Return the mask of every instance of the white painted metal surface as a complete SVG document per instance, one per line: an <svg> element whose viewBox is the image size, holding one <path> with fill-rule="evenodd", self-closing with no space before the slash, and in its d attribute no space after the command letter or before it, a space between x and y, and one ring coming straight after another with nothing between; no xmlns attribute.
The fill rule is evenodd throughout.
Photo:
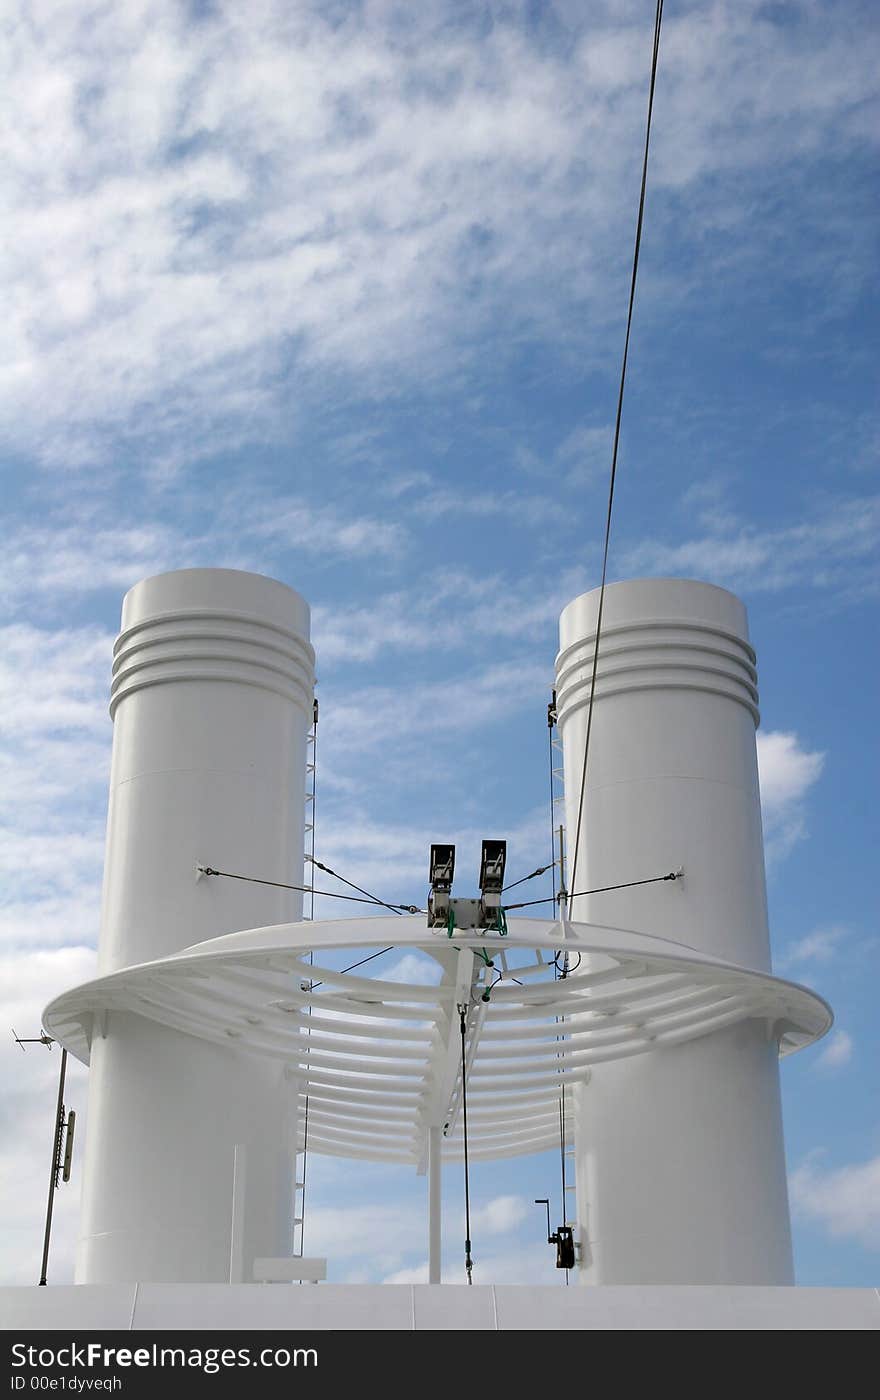
<svg viewBox="0 0 880 1400"><path fill-rule="evenodd" d="M196 880L195 866L206 861L277 880L302 884L305 739L312 712L313 654L308 639L308 607L298 594L268 578L226 570L183 570L142 581L126 595L115 654L111 702L114 736L99 966L103 973L174 954L191 943L240 927L300 917L302 900L296 893L230 881ZM292 1199L290 1156L296 1113L296 1089L279 1065L235 1046L197 1039L186 1029L163 1027L135 1006L110 1008L92 1024L89 1113L77 1281L117 1283L129 1280L226 1281L230 1265L234 1145L249 1147L242 1257L236 1266L249 1276L254 1256L288 1253Z"/></svg>
<svg viewBox="0 0 880 1400"><path fill-rule="evenodd" d="M448 1128L441 1142L447 1158L461 1153L459 1004L467 1004L469 1151L473 1159L489 1159L559 1147L558 1094L588 1083L594 1066L663 1048L664 1055L720 1028L756 1027L762 1043L786 1053L825 1033L832 1016L822 999L794 984L738 968L665 939L614 928L510 918L508 936L427 929L425 915L286 924L223 936L164 959L96 979L58 997L45 1012L46 1028L78 1057L87 1061L95 1027L107 1013L167 1028L165 1033L226 1052L229 1047L291 1074L309 1098L309 1151L420 1166L428 1157L432 1130ZM332 953L389 945L427 953L425 982L400 981L381 973L334 971ZM553 953L564 944L574 970L563 982L553 978ZM481 994L500 972L503 977L486 1004ZM439 984L429 974L435 959L445 970ZM674 885L662 885L659 896L674 899Z"/></svg>
<svg viewBox="0 0 880 1400"><path fill-rule="evenodd" d="M286 1330L296 1335L316 1331L464 1331L525 1333L594 1330L722 1331L733 1330L877 1330L880 1326L880 1295L875 1288L634 1286L585 1289L547 1286L345 1285L329 1283L316 1287L157 1285L26 1288L0 1288L0 1329L11 1331L213 1331L237 1332Z"/></svg>
<svg viewBox="0 0 880 1400"><path fill-rule="evenodd" d="M732 594L706 584L677 580L645 580L610 585L606 590L581 838L577 858L576 891L611 885L683 866L686 877L672 886L648 886L574 899L572 917L674 938L702 952L764 973L770 966L755 739L758 716L755 663L743 606ZM792 1270L775 1037L764 1020L723 1024L708 1037L598 1069L575 1096L578 1217L585 1262L583 1281L607 1283L790 1283ZM564 754L569 870L574 853L599 590L576 598L562 613L557 674L558 720Z"/></svg>

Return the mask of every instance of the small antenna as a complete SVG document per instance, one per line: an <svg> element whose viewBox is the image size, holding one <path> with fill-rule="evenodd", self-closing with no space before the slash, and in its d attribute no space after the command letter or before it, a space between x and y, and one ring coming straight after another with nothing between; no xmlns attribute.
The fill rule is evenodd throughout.
<svg viewBox="0 0 880 1400"><path fill-rule="evenodd" d="M22 1038L17 1035L14 1028L12 1028L12 1033L15 1041L24 1053L26 1044L35 1043L43 1044L50 1050L55 1041L43 1031L39 1037L29 1038Z"/></svg>
<svg viewBox="0 0 880 1400"><path fill-rule="evenodd" d="M55 1191L62 1182L70 1181L76 1116L73 1110L66 1114L63 1098L64 1094L68 1051L62 1046L58 1092L55 1119L41 1270L39 1286L47 1285L47 1271ZM22 1050L29 1044L42 1044L49 1050L57 1042L44 1031L37 1037L19 1037L13 1028L12 1033L15 1040Z"/></svg>

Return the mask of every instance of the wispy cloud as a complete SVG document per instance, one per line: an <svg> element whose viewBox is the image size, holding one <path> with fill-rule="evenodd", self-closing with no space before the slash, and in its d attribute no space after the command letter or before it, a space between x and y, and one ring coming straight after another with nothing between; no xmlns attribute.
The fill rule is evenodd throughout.
<svg viewBox="0 0 880 1400"><path fill-rule="evenodd" d="M822 1153L814 1153L792 1173L790 1180L792 1202L796 1213L802 1218L820 1225L832 1236L850 1239L867 1249L880 1249L880 1156L862 1162L834 1168L822 1166Z"/></svg>
<svg viewBox="0 0 880 1400"><path fill-rule="evenodd" d="M105 704L112 638L96 626L53 631L20 624L0 629L0 772L4 780L0 789L0 866L6 891L0 906L0 946L33 946L93 942L97 933L111 728Z"/></svg>
<svg viewBox="0 0 880 1400"><path fill-rule="evenodd" d="M475 342L487 321L500 322L509 340L535 329L558 337L573 299L584 310L576 354L589 358L621 288L627 252L619 236L621 210L630 208L633 172L619 153L636 151L649 34L620 11L555 9L539 22L510 9L493 13L491 26L451 5L330 12L320 3L255 0L246 14L223 0L198 14L163 0L147 9L66 3L52 9L52 19L10 24L5 153L16 238L7 251L12 297L7 311L3 379L7 437L51 462L80 466L110 456L114 434L125 434L131 452L173 468L175 456L272 435L329 373L357 374L361 389L383 398L402 380L417 381L479 363ZM720 225L727 235L716 256L748 258L757 209L742 190L774 150L778 169L864 146L871 130L862 113L875 78L866 45L818 11L803 11L798 26L777 24L757 1L668 17L664 39L662 121L653 168L655 243L682 242L677 198L712 182L712 201L691 200L690 237L706 242L705 263ZM821 221L835 216L833 201L811 233L817 257L825 252ZM300 373L294 402L281 386L292 360ZM736 175L725 198L718 167ZM788 245L774 252L787 271Z"/></svg>
<svg viewBox="0 0 880 1400"><path fill-rule="evenodd" d="M524 1283L534 1281L537 1275L542 1282L561 1283L561 1278L554 1278L548 1269L549 1255L542 1252L537 1244L518 1249L499 1249L498 1239L509 1235L523 1225L528 1215L528 1207L524 1198L517 1195L502 1195L490 1199L473 1212L472 1228L481 1240L479 1255L479 1283L509 1282ZM384 1284L419 1284L428 1282L428 1260L421 1261L394 1271L381 1280ZM445 1261L444 1280L451 1283L451 1260Z"/></svg>
<svg viewBox="0 0 880 1400"><path fill-rule="evenodd" d="M504 518L512 525L524 528L545 527L551 524L558 526L570 516L570 512L552 496L529 495L515 491L473 493L461 490L435 489L423 493L411 508L416 516L429 521L453 517L461 526L478 519Z"/></svg>
<svg viewBox="0 0 880 1400"><path fill-rule="evenodd" d="M309 1251L328 1258L328 1271L335 1281L344 1281L346 1274L364 1272L367 1277L373 1279L410 1266L410 1257L421 1253L426 1233L424 1210L411 1196L412 1169L400 1168L384 1174L386 1190L396 1177L401 1189L396 1200L386 1198L372 1203L348 1205L341 1201L334 1205L314 1204L309 1207L308 1220ZM375 1167L371 1176L379 1178ZM345 1271L341 1280L339 1270Z"/></svg>
<svg viewBox="0 0 880 1400"><path fill-rule="evenodd" d="M406 703L401 705L397 691L384 685L349 691L330 708L324 729L337 755L353 751L362 752L389 747L389 735L377 717L395 714L395 748L433 736L477 730L488 724L497 723L529 703L538 706L547 688L548 667L524 658L464 671L421 685L408 687Z"/></svg>
<svg viewBox="0 0 880 1400"><path fill-rule="evenodd" d="M849 932L843 925L833 925L828 927L818 928L801 938L787 945L780 960L780 966L794 967L800 964L828 964L838 955L841 945Z"/></svg>
<svg viewBox="0 0 880 1400"><path fill-rule="evenodd" d="M709 532L676 545L649 539L623 550L620 567L623 576L645 574L706 578L746 592L775 591L801 586L841 593L850 600L875 594L880 583L876 562L880 537L880 497L829 501L809 519L782 528L761 529L728 515L716 514Z"/></svg>
<svg viewBox="0 0 880 1400"><path fill-rule="evenodd" d="M585 586L585 570L574 566L537 575L530 572L517 575L495 569L482 573L462 567L433 569L401 589L375 596L368 605L318 606L313 610L314 641L322 664L373 661L387 652L446 653L451 649L485 653L490 644L546 640L548 655L548 678L557 617L563 605Z"/></svg>
<svg viewBox="0 0 880 1400"><path fill-rule="evenodd" d="M492 1235L508 1233L521 1225L529 1215L529 1207L525 1199L518 1195L503 1195L494 1198L479 1208L474 1217L476 1225Z"/></svg>
<svg viewBox="0 0 880 1400"><path fill-rule="evenodd" d="M323 507L301 501L291 501L281 497L261 509L246 511L239 518L239 527L245 548L255 540L265 539L296 548L297 552L331 554L341 558L359 559L394 552L403 553L409 544L406 528L396 521L341 511L334 507Z"/></svg>
<svg viewBox="0 0 880 1400"><path fill-rule="evenodd" d="M823 1070L837 1070L848 1064L853 1057L854 1045L852 1038L846 1031L840 1030L832 1034L825 1047L816 1060L817 1067Z"/></svg>
<svg viewBox="0 0 880 1400"><path fill-rule="evenodd" d="M106 729L103 703L110 669L112 637L97 627L43 631L26 623L3 628L0 637L0 717L5 734L17 737L41 736L48 730L56 733L76 731L95 735Z"/></svg>
<svg viewBox="0 0 880 1400"><path fill-rule="evenodd" d="M55 522L29 520L18 525L13 544L0 561L0 597L5 609L12 613L38 600L51 611L67 611L80 597L109 588L121 594L136 580L175 566L185 551L176 528L158 521L131 526L120 512L114 520L112 508L93 512L71 501ZM185 547L187 556L198 551L198 546L191 543Z"/></svg>
<svg viewBox="0 0 880 1400"><path fill-rule="evenodd" d="M288 556L346 563L405 558L411 542L405 524L360 510L357 504L341 506L284 494L274 494L271 504L230 487L202 504L184 498L171 519L161 494L141 504L135 513L126 499L89 500L75 492L48 521L23 520L0 564L0 600L10 614L26 606L52 618L64 616L82 599L110 590L117 598L136 582L155 573L182 567L231 567L263 571Z"/></svg>

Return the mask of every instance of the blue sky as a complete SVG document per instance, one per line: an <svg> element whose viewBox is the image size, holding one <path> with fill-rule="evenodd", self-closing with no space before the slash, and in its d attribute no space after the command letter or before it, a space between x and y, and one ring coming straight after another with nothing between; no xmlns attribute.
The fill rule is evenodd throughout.
<svg viewBox="0 0 880 1400"><path fill-rule="evenodd" d="M6 251L0 409L5 510L0 575L4 905L0 914L0 1023L33 1034L47 999L91 971L98 925L111 725L106 712L110 650L124 590L153 571L201 564L256 569L288 582L311 600L321 703L319 858L388 898L420 901L428 842L455 837L462 871L483 835L506 835L517 871L546 861L546 710L561 605L597 580L637 193L653 18L650 0L541 3L194 3L10 0L4 21ZM877 12L869 3L666 1L641 270L622 439L609 577L688 575L730 587L747 601L762 693L761 769L776 966L819 989L838 1012L834 1036L781 1069L800 1283L876 1283L880 1245L876 857L877 430L875 417ZM306 1248L329 1253L334 1278L419 1278L424 1184L402 1174L313 1159ZM3 1280L30 1282L38 1265L58 1053L2 1047ZM556 1280L531 1197L556 1191L558 1162L542 1158L475 1171L477 1281ZM54 1278L70 1277L77 1187L58 1198ZM453 1169L446 1180L450 1278L460 1269L461 1182ZM72 1101L85 1109L84 1073L73 1072Z"/></svg>

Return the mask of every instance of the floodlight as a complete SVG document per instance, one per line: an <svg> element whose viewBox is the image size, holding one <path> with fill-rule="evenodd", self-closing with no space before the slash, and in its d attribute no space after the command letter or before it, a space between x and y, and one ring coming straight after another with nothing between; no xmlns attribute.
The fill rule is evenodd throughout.
<svg viewBox="0 0 880 1400"><path fill-rule="evenodd" d="M448 892L451 888L453 879L455 858L455 845L432 844L431 849L429 879L432 889L444 889Z"/></svg>
<svg viewBox="0 0 880 1400"><path fill-rule="evenodd" d="M479 884L482 894L493 893L500 894L503 884L506 859L506 841L500 840L483 840Z"/></svg>
<svg viewBox="0 0 880 1400"><path fill-rule="evenodd" d="M431 849L429 875L431 889L428 899L428 927L445 927L448 921L449 911L449 901L454 871L455 855L455 846L446 844L432 844Z"/></svg>

